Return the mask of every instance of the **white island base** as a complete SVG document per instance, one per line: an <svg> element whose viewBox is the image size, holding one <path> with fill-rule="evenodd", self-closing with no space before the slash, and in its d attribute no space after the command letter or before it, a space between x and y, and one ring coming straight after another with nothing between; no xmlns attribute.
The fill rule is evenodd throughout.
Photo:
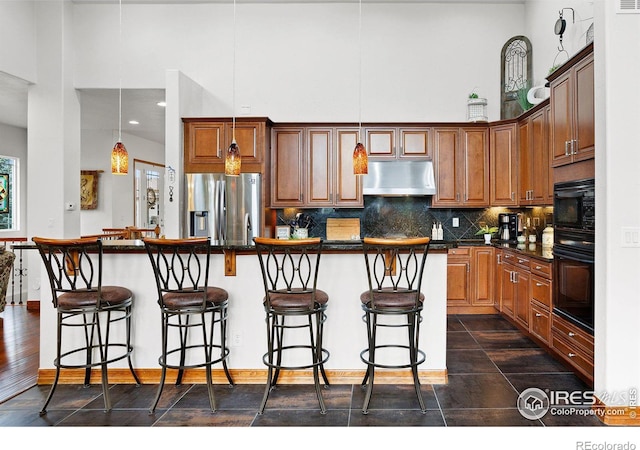
<svg viewBox="0 0 640 450"><path fill-rule="evenodd" d="M324 332L324 347L331 353L325 367L330 384L352 384L361 382L366 366L360 359L360 353L367 345L365 325L362 321L360 294L368 288L363 254L359 252L332 253L324 252L321 259L318 287L329 294L329 303ZM228 342L230 349L228 366L236 384L265 384L267 371L262 359L266 349L266 327L262 300L264 293L258 259L255 253L236 255L236 276L224 276L224 254L212 254L210 284L220 286L229 292ZM132 336L134 369L143 383L158 383L160 376L158 361L161 349L161 319L152 269L146 253L124 251L120 253L104 253L103 285L115 284L129 287L134 293ZM446 296L447 256L446 252L430 252L427 258L423 290L425 301L420 332L420 347L426 354L426 360L419 368L420 379L425 383L440 384L447 382L446 356ZM44 269L41 281L40 324L40 365L38 384L52 384L55 375L56 313L52 305L48 281ZM413 383L409 370L388 370L378 369L376 373L375 383ZM109 366L109 383L135 383L124 359ZM311 369L281 372L279 383L312 383ZM60 383L83 383L83 372L76 370L62 370ZM185 374L184 383L205 383L204 369L194 369ZM386 361L407 360L408 356L405 351L396 350L377 354ZM406 330L392 329L396 336L378 335L387 342L393 338L406 345ZM220 363L213 369L214 383L228 383ZM293 355L293 365L302 365L310 360L307 350L303 355ZM112 329L112 333L124 335L124 327ZM98 371L92 375L92 380L99 384L100 376ZM308 342L307 335L295 339L301 342ZM167 382L175 381L175 375L170 373Z"/></svg>

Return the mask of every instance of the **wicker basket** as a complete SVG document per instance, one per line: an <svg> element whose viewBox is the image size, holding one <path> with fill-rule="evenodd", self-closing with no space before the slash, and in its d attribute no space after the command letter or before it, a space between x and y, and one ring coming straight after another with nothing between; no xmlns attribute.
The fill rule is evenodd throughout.
<svg viewBox="0 0 640 450"><path fill-rule="evenodd" d="M468 107L467 118L469 122L488 122L487 111L487 100L484 98L474 98L472 99L468 99Z"/></svg>

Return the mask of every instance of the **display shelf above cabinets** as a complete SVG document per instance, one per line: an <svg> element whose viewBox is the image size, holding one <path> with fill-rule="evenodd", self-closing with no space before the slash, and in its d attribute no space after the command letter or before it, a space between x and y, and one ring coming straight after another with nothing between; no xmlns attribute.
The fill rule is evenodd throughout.
<svg viewBox="0 0 640 450"><path fill-rule="evenodd" d="M420 159L431 158L432 136L432 130L430 127L414 126L387 126L378 125L365 127L364 132L366 139L365 143L370 159L375 160L408 159Z"/></svg>
<svg viewBox="0 0 640 450"><path fill-rule="evenodd" d="M593 44L590 44L578 53L548 77L551 90L551 124L552 166L556 167L576 162L594 158L595 152L595 141L594 126L595 120L594 97L594 69Z"/></svg>

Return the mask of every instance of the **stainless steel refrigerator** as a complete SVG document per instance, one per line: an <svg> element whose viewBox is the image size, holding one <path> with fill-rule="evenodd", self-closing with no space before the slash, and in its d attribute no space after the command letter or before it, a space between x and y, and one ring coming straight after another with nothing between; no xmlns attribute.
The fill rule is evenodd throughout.
<svg viewBox="0 0 640 450"><path fill-rule="evenodd" d="M262 222L261 217L263 213L262 204L262 196L261 175L256 173L243 173L235 177L231 177L216 173L186 174L186 226L189 236L209 236L214 241L223 241L227 243L252 244L252 238L259 236Z"/></svg>

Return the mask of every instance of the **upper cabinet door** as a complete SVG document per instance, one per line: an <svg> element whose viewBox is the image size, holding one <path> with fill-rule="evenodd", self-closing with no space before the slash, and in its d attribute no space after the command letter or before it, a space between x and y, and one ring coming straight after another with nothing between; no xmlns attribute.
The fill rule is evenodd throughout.
<svg viewBox="0 0 640 450"><path fill-rule="evenodd" d="M307 145L308 149L307 154L308 163L307 178L307 188L306 203L310 206L324 207L327 206L333 206L334 197L333 192L334 173L333 168L333 136L332 129L321 129L311 128L307 130Z"/></svg>
<svg viewBox="0 0 640 450"><path fill-rule="evenodd" d="M377 128L368 128L364 130L366 138L365 144L369 156L373 159L392 159L396 158L396 128Z"/></svg>
<svg viewBox="0 0 640 450"><path fill-rule="evenodd" d="M433 131L429 128L399 128L400 145L398 158L423 158L432 156L432 146L431 142Z"/></svg>
<svg viewBox="0 0 640 450"><path fill-rule="evenodd" d="M434 128L434 167L436 183L436 194L432 198L432 206L437 207L450 207L459 205L461 198L458 189L458 180L461 175L458 166L460 162L457 156L459 144L459 130L456 126L449 128Z"/></svg>
<svg viewBox="0 0 640 450"><path fill-rule="evenodd" d="M225 142L224 133L224 123L200 122L186 122L184 128L184 143L186 156L184 165L213 164L224 164L223 150Z"/></svg>
<svg viewBox="0 0 640 450"><path fill-rule="evenodd" d="M575 90L575 133L574 160L576 161L594 158L595 153L595 128L594 124L595 120L594 93L594 62L592 56L576 66L574 70Z"/></svg>
<svg viewBox="0 0 640 450"><path fill-rule="evenodd" d="M271 167L271 175L274 185L271 191L271 207L299 207L304 205L304 167L305 162L304 155L304 128L279 128L273 130L274 147L272 152Z"/></svg>
<svg viewBox="0 0 640 450"><path fill-rule="evenodd" d="M462 157L463 159L460 165L463 171L464 175L462 182L463 201L462 206L477 207L489 207L489 166L488 129L484 127L477 128L461 128Z"/></svg>
<svg viewBox="0 0 640 450"><path fill-rule="evenodd" d="M552 166L556 167L575 162L595 158L595 143L594 124L595 120L594 97L594 63L592 50L588 50L591 52L585 55L581 53L573 57L578 59L565 73L558 74L557 78L550 77L551 99Z"/></svg>
<svg viewBox="0 0 640 450"><path fill-rule="evenodd" d="M362 181L361 176L353 174L353 152L357 143L358 133L358 129L339 129L336 130L336 163L335 172L336 176L335 189L335 197L334 202L336 206L346 206L361 207L364 205L362 189Z"/></svg>
<svg viewBox="0 0 640 450"><path fill-rule="evenodd" d="M490 128L490 177L491 181L490 186L490 202L491 206L518 206L518 201L517 197L518 179L517 166L516 127L515 123L495 126Z"/></svg>

